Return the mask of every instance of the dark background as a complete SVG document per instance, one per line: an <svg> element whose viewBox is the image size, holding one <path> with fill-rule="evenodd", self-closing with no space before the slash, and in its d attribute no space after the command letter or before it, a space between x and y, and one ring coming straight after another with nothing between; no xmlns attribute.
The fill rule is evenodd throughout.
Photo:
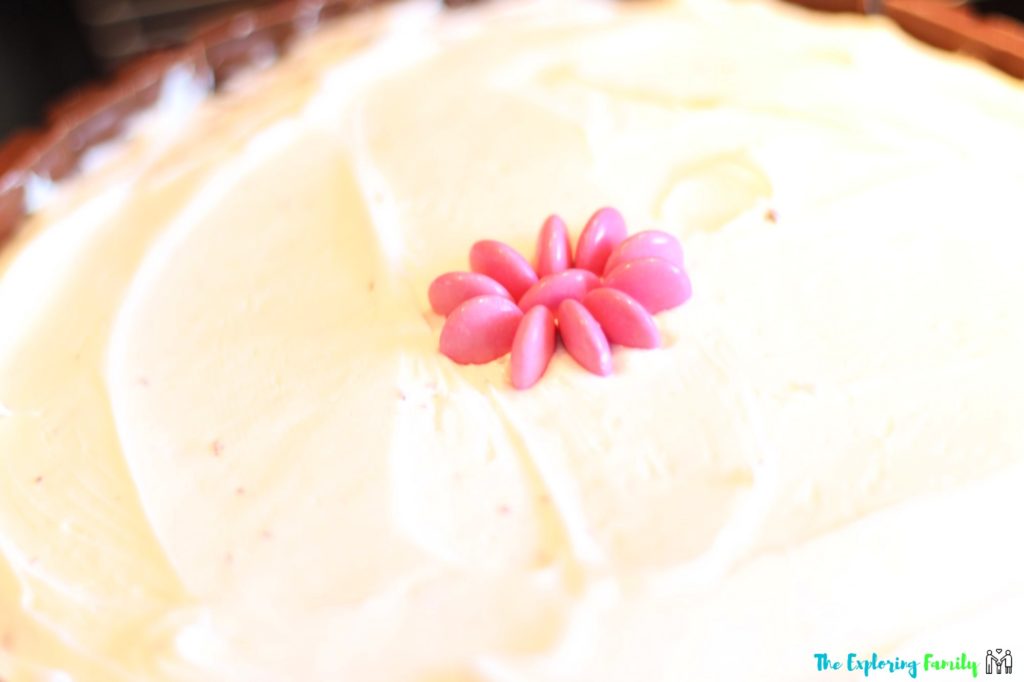
<svg viewBox="0 0 1024 682"><path fill-rule="evenodd" d="M254 5L266 4L272 0L0 0L0 142L11 130L38 122L47 103L77 84L99 77L116 64L141 52L178 43L184 40L198 23Z"/></svg>
<svg viewBox="0 0 1024 682"><path fill-rule="evenodd" d="M0 140L15 129L38 122L47 103L76 84L97 77L119 61L145 50L179 41L195 23L214 14L232 11L246 4L263 4L268 0L0 0ZM1024 20L1024 0L977 0L973 4L981 12L1000 12Z"/></svg>
<svg viewBox="0 0 1024 682"><path fill-rule="evenodd" d="M86 42L84 30L78 21L69 0L0 0L0 140L14 128L36 121L45 103L73 85L97 75L99 67Z"/></svg>

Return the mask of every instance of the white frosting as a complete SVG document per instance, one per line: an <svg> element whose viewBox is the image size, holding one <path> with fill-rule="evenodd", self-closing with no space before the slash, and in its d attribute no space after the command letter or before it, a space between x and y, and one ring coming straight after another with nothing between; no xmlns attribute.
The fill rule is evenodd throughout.
<svg viewBox="0 0 1024 682"><path fill-rule="evenodd" d="M1020 644L1024 570L1018 523L1024 515L1024 278L1020 202L1024 179L1024 89L985 68L914 44L881 19L823 16L760 1L689 0L676 3L515 2L443 14L432 4L397 4L321 31L278 66L237 80L230 91L179 117L180 127L145 126L99 168L64 186L0 259L0 678L7 680L195 680L524 681L818 679L813 653L957 654ZM658 227L684 240L695 299L658 319L667 347L654 352L616 350L613 378L589 376L561 351L537 388L519 393L508 387L506 362L460 368L436 353L441 320L427 311L426 289L434 275L464 267L473 240L498 237L529 253L545 214L557 210L577 231L595 207L619 206L634 230Z"/></svg>

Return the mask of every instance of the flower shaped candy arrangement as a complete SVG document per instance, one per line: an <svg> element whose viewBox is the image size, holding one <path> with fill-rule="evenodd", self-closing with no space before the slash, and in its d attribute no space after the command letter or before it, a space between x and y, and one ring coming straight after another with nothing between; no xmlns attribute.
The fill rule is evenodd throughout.
<svg viewBox="0 0 1024 682"><path fill-rule="evenodd" d="M557 333L571 356L585 369L602 376L612 372L610 343L635 348L658 348L662 340L652 315L685 303L691 297L691 283L684 268L682 248L675 237L659 230L644 231L628 237L624 218L615 208L601 208L590 218L581 234L573 255L566 223L555 214L546 219L538 239L535 268L513 248L499 241L485 240L475 243L470 250L470 272L450 272L437 277L429 287L429 300L434 312L447 317L440 336L440 352L459 364L484 364L511 352L511 382L518 389L533 386L544 373L555 350Z"/></svg>

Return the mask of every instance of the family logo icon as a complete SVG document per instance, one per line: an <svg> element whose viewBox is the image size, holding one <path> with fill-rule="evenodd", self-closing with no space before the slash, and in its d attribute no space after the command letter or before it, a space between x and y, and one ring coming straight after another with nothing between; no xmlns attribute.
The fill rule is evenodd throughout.
<svg viewBox="0 0 1024 682"><path fill-rule="evenodd" d="M1010 649L1005 650L998 648L994 650L990 649L986 652L985 665L986 674L1012 674L1012 663L1013 661Z"/></svg>

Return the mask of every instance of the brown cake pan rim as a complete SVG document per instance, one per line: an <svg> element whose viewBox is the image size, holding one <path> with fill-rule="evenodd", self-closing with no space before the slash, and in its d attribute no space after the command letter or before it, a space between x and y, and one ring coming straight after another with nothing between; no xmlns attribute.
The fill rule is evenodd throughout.
<svg viewBox="0 0 1024 682"><path fill-rule="evenodd" d="M28 216L29 183L34 176L58 183L76 171L83 155L91 148L118 137L130 118L156 105L165 79L176 69L186 68L196 85L208 95L239 71L278 58L296 41L326 21L392 0L280 0L263 7L244 10L199 26L192 40L181 46L136 57L103 81L87 84L63 96L48 109L45 122L40 128L17 131L0 144L0 250ZM788 0L795 4L821 11L885 14L911 36L942 49L971 55L1019 79L1024 79L1024 25L1006 17L976 15L963 5L951 5L943 0ZM447 6L466 4L466 0L446 0Z"/></svg>

